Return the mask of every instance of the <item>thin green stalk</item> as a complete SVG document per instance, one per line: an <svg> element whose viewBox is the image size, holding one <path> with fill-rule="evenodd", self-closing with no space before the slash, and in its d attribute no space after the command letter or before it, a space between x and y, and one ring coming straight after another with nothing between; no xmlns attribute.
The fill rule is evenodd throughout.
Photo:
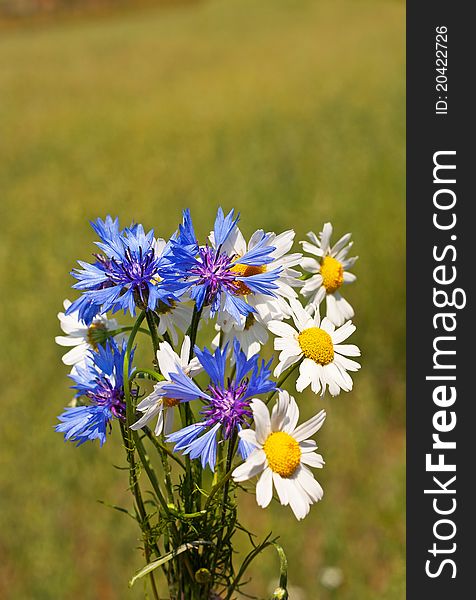
<svg viewBox="0 0 476 600"><path fill-rule="evenodd" d="M288 378L298 367L301 363L303 359L301 359L293 365L282 375L280 379L277 383L276 388L273 392L270 393L265 401L266 406L271 401L274 396L282 386L284 383Z"/></svg>
<svg viewBox="0 0 476 600"><path fill-rule="evenodd" d="M146 374L153 378L154 379L159 382L164 380L164 377L159 373L151 369L143 368L139 369L136 369L131 375L129 380L130 384L136 376L137 375L141 373Z"/></svg>
<svg viewBox="0 0 476 600"><path fill-rule="evenodd" d="M203 308L197 309L196 303L194 306L191 323L188 332L190 339L191 344L190 349L190 353L189 360L193 359L194 352L194 348L196 341L198 329L199 322L202 314Z"/></svg>
<svg viewBox="0 0 476 600"><path fill-rule="evenodd" d="M223 494L221 508L221 517L220 524L217 535L216 549L213 556L211 571L213 575L219 557L222 545L226 516L226 512L228 503L228 499L230 480L231 477L227 477L223 486ZM225 469L225 473L231 473L232 471L231 467L235 450L235 447L237 439L237 433L235 430L228 442L227 456Z"/></svg>
<svg viewBox="0 0 476 600"><path fill-rule="evenodd" d="M118 328L114 330L111 330L107 331L108 335L112 337L125 332L132 331L134 328L134 326L124 326ZM137 331L138 332L145 334L149 336L150 336L150 333L147 329L139 327Z"/></svg>
<svg viewBox="0 0 476 600"><path fill-rule="evenodd" d="M141 461L146 471L153 488L162 507L167 515L169 514L169 510L167 504L160 487L157 477L153 468L150 463L149 459L147 455L141 439L136 431L133 431L133 437L137 451L139 455Z"/></svg>
<svg viewBox="0 0 476 600"><path fill-rule="evenodd" d="M156 358L156 354L159 347L160 340L158 334L153 312L149 310L146 310L146 317L148 326L151 336L153 345L154 353L154 361Z"/></svg>
<svg viewBox="0 0 476 600"><path fill-rule="evenodd" d="M137 466L135 462L134 451L130 444L133 443L132 437L129 437L128 432L121 421L120 427L128 458L129 463L130 483L136 503L137 511L140 518L140 525L145 537L144 542L144 548L146 563L150 563L151 559L151 554L148 540L152 538L151 531L140 488L137 476ZM149 576L154 597L156 600L160 600L155 580L154 574L151 572ZM154 543L156 556L160 557L160 552L156 543Z"/></svg>
<svg viewBox="0 0 476 600"><path fill-rule="evenodd" d="M178 464L180 465L183 470L186 470L186 466L180 458L172 452L156 438L149 428L147 426L142 428L145 433L149 439L154 445L159 453L163 451L172 459Z"/></svg>

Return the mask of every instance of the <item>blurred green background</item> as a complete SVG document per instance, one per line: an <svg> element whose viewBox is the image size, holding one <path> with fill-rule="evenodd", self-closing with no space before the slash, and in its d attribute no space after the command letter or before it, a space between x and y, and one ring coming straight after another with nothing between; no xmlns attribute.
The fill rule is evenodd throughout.
<svg viewBox="0 0 476 600"><path fill-rule="evenodd" d="M356 342L363 348L362 369L354 378L354 391L329 400L306 393L299 398L304 418L324 406L329 415L318 441L327 465L318 475L326 495L303 522L297 523L289 509L277 505L263 512L251 495L240 498L243 520L258 533L280 535L290 562L291 600L399 600L404 597L404 4L398 1L212 0L70 19L0 28L1 399L0 442L0 599L5 600L101 600L142 598L142 588L127 590L128 577L142 564L134 521L97 503L97 499L127 505L127 475L111 466L123 463L120 444L111 438L101 451L92 445L76 448L53 431L57 415L71 398L66 368L61 362L62 349L53 343L59 329L56 316L65 297L74 297L69 272L78 258L87 260L94 247L88 220L108 214L118 215L124 225L135 219L165 238L175 230L183 207L191 207L197 231L203 236L209 231L217 205L242 211L242 231L296 229L298 239L331 219L337 235L354 232L357 282L345 290L356 310ZM254 564L249 592L264 598L277 583L277 560L271 551Z"/></svg>

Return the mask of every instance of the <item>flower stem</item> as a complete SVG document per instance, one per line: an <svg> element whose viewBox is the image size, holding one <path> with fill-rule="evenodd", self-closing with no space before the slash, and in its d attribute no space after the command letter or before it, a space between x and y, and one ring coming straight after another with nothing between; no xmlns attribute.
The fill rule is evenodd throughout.
<svg viewBox="0 0 476 600"><path fill-rule="evenodd" d="M271 401L274 396L278 391L291 374L295 371L302 362L303 359L301 359L290 367L281 377L277 383L275 390L270 393L265 401L266 406Z"/></svg>
<svg viewBox="0 0 476 600"><path fill-rule="evenodd" d="M135 461L135 449L134 438L130 429L135 417L135 408L133 405L130 392L129 375L129 368L130 358L135 338L145 317L144 311L142 311L131 330L128 341L124 358L123 368L124 390L124 396L126 407L126 424L120 423L123 438L127 454L129 464L130 484L136 503L138 514L140 518L140 525L145 537L145 553L146 561L150 563L150 550L149 543L152 538L152 534L147 514L143 500L138 479L137 470L137 465ZM156 600L160 600L152 572L150 578L153 593ZM157 556L160 556L160 552L155 542L153 542Z"/></svg>

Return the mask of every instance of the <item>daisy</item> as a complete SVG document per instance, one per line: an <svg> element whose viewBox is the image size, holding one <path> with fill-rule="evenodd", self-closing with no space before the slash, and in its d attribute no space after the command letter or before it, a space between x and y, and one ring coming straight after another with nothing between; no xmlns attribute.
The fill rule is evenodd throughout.
<svg viewBox="0 0 476 600"><path fill-rule="evenodd" d="M327 386L332 397L338 395L341 389L349 392L352 388L353 382L347 371L357 371L361 365L348 356L360 356L360 350L356 345L342 344L356 329L351 321L347 321L343 326L336 329L334 324L328 318L324 318L321 323L318 309L313 317L296 301L292 301L293 318L296 330L289 324L278 321L271 321L267 327L277 336L274 342L274 348L280 351L279 363L273 374L277 377L300 360L299 376L296 382L296 390L301 393L309 384L314 393L324 395Z"/></svg>
<svg viewBox="0 0 476 600"><path fill-rule="evenodd" d="M302 253L290 253L294 240L295 234L293 230L289 230L277 235L273 232L266 233L262 230L257 230L247 243L239 228L235 227L222 245L222 249L230 255L236 257L232 271L240 276L238 292L255 311L256 315L264 322L274 319L282 319L291 316L287 302L298 297L293 287L300 287L302 283L300 279L301 273L293 268L302 261ZM251 277L260 273L265 273L273 270L279 270L279 276L274 280L275 288L272 295L251 289L247 286L247 278ZM240 259L260 244L265 248L270 248L266 263L250 265L241 263ZM210 238L213 244L214 238L212 231ZM244 318L240 324L244 326Z"/></svg>
<svg viewBox="0 0 476 600"><path fill-rule="evenodd" d="M68 315L61 311L58 315L61 328L66 336L55 336L55 342L59 345L67 347L73 347L61 358L64 364L72 366L84 362L90 350L97 350L98 344L104 344L114 331L118 329L118 322L114 319L109 319L104 315L98 316L93 319L92 323L88 327L79 317L77 312ZM71 306L71 302L67 298L63 303L65 311ZM114 338L119 341L125 338L124 334L120 333Z"/></svg>
<svg viewBox="0 0 476 600"><path fill-rule="evenodd" d="M177 276L196 304L197 309L201 310L203 306L209 306L212 318L221 310L225 310L239 324L242 318L256 310L243 299L243 281L246 277L246 289L254 293L276 297L274 292L279 286L275 283L283 267L264 269L263 265L273 262L272 253L276 248L269 245L269 236L262 232L253 247L238 260L236 255L224 249L229 238L234 235L238 219L231 210L226 217L220 207L217 212L210 245L200 246L197 241L189 211L183 212L183 224L179 226L179 234L171 240L171 268L167 270L173 277L173 284ZM250 272L245 275L238 269L238 261L241 268L249 268Z"/></svg>
<svg viewBox="0 0 476 600"><path fill-rule="evenodd" d="M301 292L304 297L308 298L310 305L314 308L318 307L322 301L326 298L327 317L337 326L343 325L346 320L351 319L354 315L353 307L342 297L339 291L342 285L354 282L357 277L348 271L355 263L358 257L346 258L349 251L353 244L350 240L351 234L345 234L334 246L330 247L330 240L333 229L331 223L326 223L318 237L312 231L307 234L312 243L305 241L301 242L305 251L318 257L318 259L306 257L302 260L302 268L312 276L304 282Z"/></svg>
<svg viewBox="0 0 476 600"><path fill-rule="evenodd" d="M172 382L165 385L164 389L168 396L183 402L202 399L205 403L200 413L204 421L195 423L169 435L166 441L175 443L174 450L189 454L192 459L200 457L203 468L208 464L213 472L216 461L218 441L229 439L247 425L248 420L251 416L250 399L257 395L268 393L276 389L276 383L270 379L270 363L266 364L256 355L248 360L235 339L233 350L235 367L233 376L225 378L225 372L229 347L217 348L213 354L206 348L202 351L195 346L195 352L202 366L210 378L209 384L205 390L200 389L193 381L181 372L169 374ZM240 441L238 449L244 459L251 449L245 441Z"/></svg>
<svg viewBox="0 0 476 600"><path fill-rule="evenodd" d="M251 313L244 319L242 324L237 324L224 310L219 316L215 328L218 333L211 344L216 347L221 343L222 345L228 343L234 339L238 340L240 346L247 358L250 358L259 352L261 348L268 340L268 332L265 321L259 317L256 313Z"/></svg>
<svg viewBox="0 0 476 600"><path fill-rule="evenodd" d="M267 406L259 399L253 399L251 406L256 430L247 429L240 432L240 437L255 448L245 462L234 470L232 475L235 482L242 482L260 474L256 487L256 497L258 505L264 508L268 506L273 496L273 484L276 489L281 505L290 505L297 519L301 520L308 514L311 504L323 498L323 490L308 467L322 468L325 463L321 455L316 453L317 445L311 438L321 427L327 414L323 410L298 427L299 410L295 400L285 391L281 391L270 418Z"/></svg>
<svg viewBox="0 0 476 600"><path fill-rule="evenodd" d="M154 387L153 392L142 400L137 406L138 411L144 413L142 417L135 423L131 425L131 429L138 430L142 428L152 419L157 416L158 418L154 433L158 436L164 431L165 435L171 432L173 424L174 411L167 409L172 409L180 403L178 399L169 397L164 387L171 383L171 374L181 372L189 377L193 377L202 370L201 365L196 357L189 361L190 351L190 338L185 336L180 352L180 356L173 350L169 343L165 342L160 343L157 352L157 359L160 371L165 380L157 383Z"/></svg>

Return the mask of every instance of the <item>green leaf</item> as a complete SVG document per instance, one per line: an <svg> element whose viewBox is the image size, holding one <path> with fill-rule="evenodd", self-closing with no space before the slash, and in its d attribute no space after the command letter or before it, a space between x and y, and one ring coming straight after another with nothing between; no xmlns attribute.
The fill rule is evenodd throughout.
<svg viewBox="0 0 476 600"><path fill-rule="evenodd" d="M132 587L136 581L177 556L188 550L197 548L204 545L212 545L212 542L204 540L198 540L192 542L186 543L180 546L176 549L168 553L156 560L148 564L135 574L129 582L129 587Z"/></svg>

